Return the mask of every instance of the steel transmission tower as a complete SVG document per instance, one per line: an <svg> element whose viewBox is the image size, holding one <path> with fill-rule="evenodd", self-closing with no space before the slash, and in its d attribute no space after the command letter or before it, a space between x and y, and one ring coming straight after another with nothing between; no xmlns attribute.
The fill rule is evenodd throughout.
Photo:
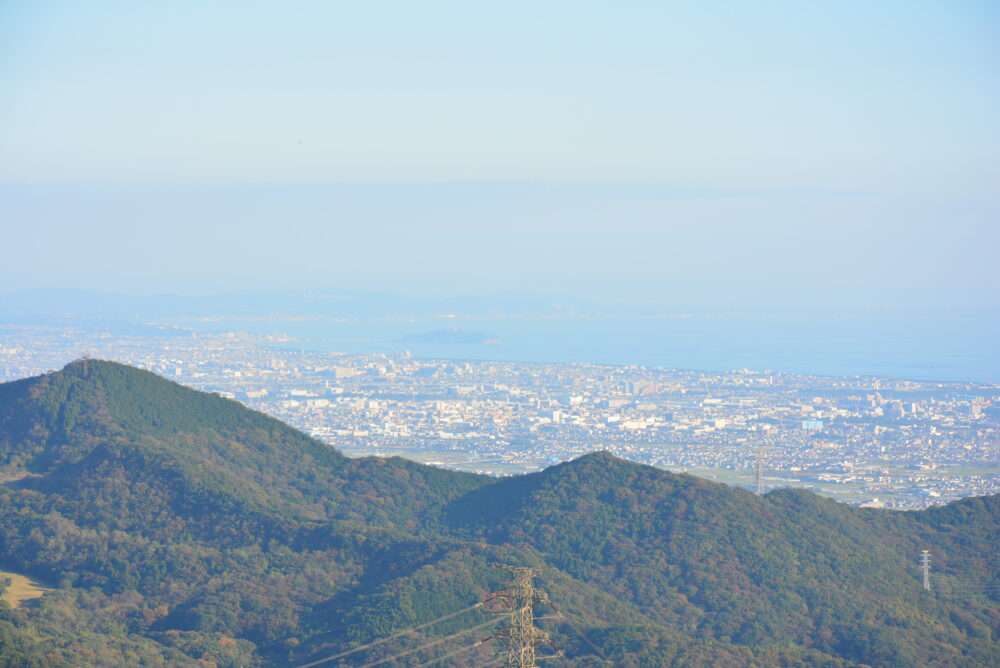
<svg viewBox="0 0 1000 668"><path fill-rule="evenodd" d="M931 587L930 584L930 552L927 550L921 550L921 563L923 575L923 587L930 592Z"/></svg>
<svg viewBox="0 0 1000 668"><path fill-rule="evenodd" d="M509 617L500 626L494 635L503 646L506 653L506 666L514 668L536 668L536 648L541 644L550 642L548 634L534 626L534 617L533 606L537 603L548 603L548 598L544 593L534 588L533 581L541 570L535 568L521 567L493 563L493 567L507 571L513 574L514 581L509 588L493 594L491 598L504 602L510 609Z"/></svg>

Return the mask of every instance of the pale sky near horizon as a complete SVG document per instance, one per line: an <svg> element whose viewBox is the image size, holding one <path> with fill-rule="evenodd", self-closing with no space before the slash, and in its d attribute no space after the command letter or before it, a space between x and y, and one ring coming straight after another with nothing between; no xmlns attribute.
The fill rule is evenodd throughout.
<svg viewBox="0 0 1000 668"><path fill-rule="evenodd" d="M73 286L129 291L201 292L245 287L350 287L444 294L522 289L650 298L698 288L707 300L733 289L803 295L881 290L905 301L939 293L997 294L995 249L1000 241L1000 3L987 1L647 2L89 2L9 0L0 7L0 232L14 250L0 268L0 289Z"/></svg>

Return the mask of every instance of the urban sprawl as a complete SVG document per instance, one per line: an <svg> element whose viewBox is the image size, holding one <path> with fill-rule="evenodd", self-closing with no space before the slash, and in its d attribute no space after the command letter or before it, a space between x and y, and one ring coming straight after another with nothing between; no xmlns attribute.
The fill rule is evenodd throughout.
<svg viewBox="0 0 1000 668"><path fill-rule="evenodd" d="M215 392L278 418L351 455L404 456L430 464L495 475L529 472L599 449L628 459L754 489L759 465L764 488L805 486L848 503L912 510L962 497L1000 493L1000 385L861 377L820 377L747 369L719 372L574 364L547 364L417 359L407 353L358 355L288 350L289 337L163 331L163 335L120 336L80 329L9 325L0 330L0 380L8 381L49 371L85 354L142 367L197 389Z"/></svg>

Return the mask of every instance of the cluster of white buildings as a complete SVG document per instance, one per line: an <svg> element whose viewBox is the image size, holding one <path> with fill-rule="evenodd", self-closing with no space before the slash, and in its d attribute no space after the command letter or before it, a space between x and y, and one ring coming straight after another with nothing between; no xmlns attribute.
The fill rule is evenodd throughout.
<svg viewBox="0 0 1000 668"><path fill-rule="evenodd" d="M810 485L820 490L852 487L859 503L869 495L892 507L917 507L962 496L1000 491L1000 453L998 449L1000 384L922 382L873 378L834 378L745 370L717 372L610 366L423 360L402 355L290 352L274 347L282 338L235 334L110 337L63 329L20 328L0 348L0 375L9 380L60 367L83 353L141 366L196 388L217 392L273 415L349 452L378 454L451 452L450 462L475 462L465 468L495 473L509 472L511 462L521 462L525 471L598 449L662 467L748 471L761 459L769 478Z"/></svg>

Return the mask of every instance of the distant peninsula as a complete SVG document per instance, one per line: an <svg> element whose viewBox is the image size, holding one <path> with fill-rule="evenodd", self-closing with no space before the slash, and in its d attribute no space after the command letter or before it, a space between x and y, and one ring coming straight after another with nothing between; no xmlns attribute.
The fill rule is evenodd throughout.
<svg viewBox="0 0 1000 668"><path fill-rule="evenodd" d="M429 332L405 336L400 340L404 342L441 344L500 344L499 338L493 333L452 329L442 329Z"/></svg>

